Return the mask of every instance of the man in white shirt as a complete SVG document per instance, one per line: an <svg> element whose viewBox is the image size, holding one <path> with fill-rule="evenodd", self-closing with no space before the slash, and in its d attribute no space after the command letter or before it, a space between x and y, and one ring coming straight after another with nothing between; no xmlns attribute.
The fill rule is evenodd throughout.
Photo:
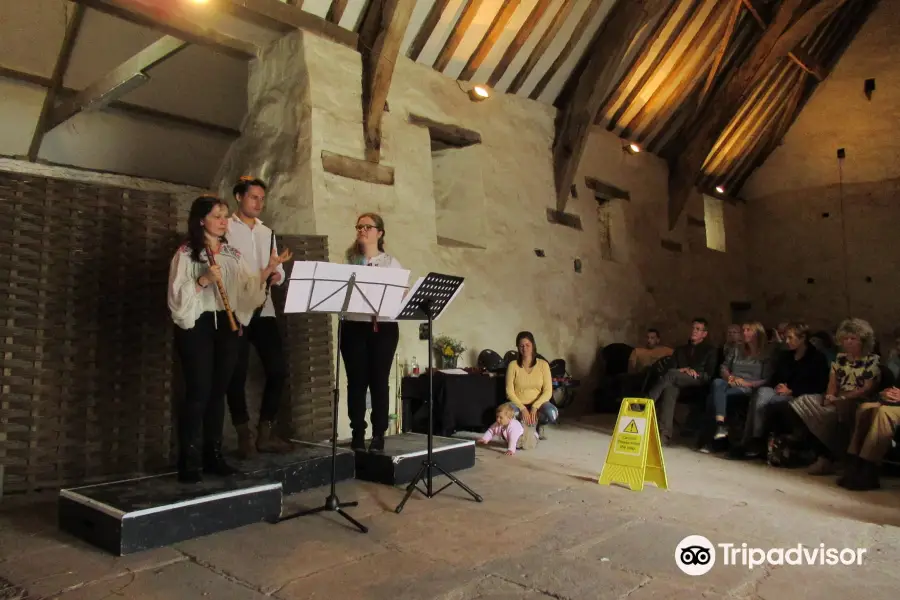
<svg viewBox="0 0 900 600"><path fill-rule="evenodd" d="M284 268L280 265L270 279L264 304L255 311L250 324L243 329L237 363L227 393L227 399L232 421L238 434L240 456L246 458L256 451L278 453L291 450L290 443L279 438L273 429L283 394L287 372L281 338L269 289L269 285L280 285L285 279ZM243 259L255 270L266 267L272 253L277 251L273 233L259 218L265 202L266 186L261 180L242 176L232 190L238 208L229 219L227 237L229 244L239 250ZM245 390L250 344L255 347L265 372L266 380L261 406L255 448L249 424L250 420L248 411Z"/></svg>

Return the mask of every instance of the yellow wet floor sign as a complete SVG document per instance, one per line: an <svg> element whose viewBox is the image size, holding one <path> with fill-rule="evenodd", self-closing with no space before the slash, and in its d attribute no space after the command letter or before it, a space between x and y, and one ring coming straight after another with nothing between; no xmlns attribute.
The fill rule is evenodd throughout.
<svg viewBox="0 0 900 600"><path fill-rule="evenodd" d="M667 489L667 479L653 401L649 399L635 398L627 398L622 401L614 433L599 480L599 484L621 483L636 491L642 490L645 482L654 483L658 488Z"/></svg>

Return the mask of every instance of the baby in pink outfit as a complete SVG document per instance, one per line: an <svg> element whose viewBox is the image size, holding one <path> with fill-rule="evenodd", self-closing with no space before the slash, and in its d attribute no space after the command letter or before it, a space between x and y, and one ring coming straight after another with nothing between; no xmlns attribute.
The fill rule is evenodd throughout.
<svg viewBox="0 0 900 600"><path fill-rule="evenodd" d="M517 447L522 447L524 442L523 437L525 433L525 429L521 423L515 418L515 412L509 404L505 403L497 408L496 415L496 420L477 442L483 444L488 444L494 437L498 437L507 443L507 448L506 455L511 456L515 454ZM538 439L536 431L532 431L536 441ZM530 443L529 446L534 447Z"/></svg>

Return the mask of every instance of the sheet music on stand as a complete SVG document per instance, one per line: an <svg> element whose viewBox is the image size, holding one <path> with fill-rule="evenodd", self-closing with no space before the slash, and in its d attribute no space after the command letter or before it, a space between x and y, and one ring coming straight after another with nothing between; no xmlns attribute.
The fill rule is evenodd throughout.
<svg viewBox="0 0 900 600"><path fill-rule="evenodd" d="M425 277L419 278L410 290L395 320L422 320L430 317L425 311L426 305L431 313L431 318L436 321L443 313L444 309L455 299L464 286L464 278L456 276L440 274L432 272Z"/></svg>

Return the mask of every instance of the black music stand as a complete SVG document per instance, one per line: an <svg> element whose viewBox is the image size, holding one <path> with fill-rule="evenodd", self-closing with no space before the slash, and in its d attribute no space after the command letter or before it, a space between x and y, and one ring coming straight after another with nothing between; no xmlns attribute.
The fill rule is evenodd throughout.
<svg viewBox="0 0 900 600"><path fill-rule="evenodd" d="M429 381L427 401L428 411L427 454L422 466L408 486L405 496L395 510L399 515L415 489L428 498L432 498L451 485L457 484L478 502L482 502L483 498L433 460L433 322L442 312L453 298L463 283L463 278L431 272L422 280L416 286L396 319L417 321L428 320L428 373ZM451 481L436 491L433 490L433 472L436 468ZM423 478L427 489L423 490L417 485Z"/></svg>
<svg viewBox="0 0 900 600"><path fill-rule="evenodd" d="M313 263L311 272L295 278L293 270L290 281L302 284L296 290L288 289L289 298L285 305L285 312L320 312L338 315L336 354L335 383L333 393L332 420L332 446L330 492L323 505L316 508L302 511L280 517L278 522L328 511L336 512L366 534L369 529L357 521L343 509L358 506L358 501L340 502L336 492L336 465L340 368L341 362L340 346L344 316L349 312L378 315L391 310L391 303L395 307L407 286L401 281L408 276L408 271L389 269L379 269L377 274L373 271L366 272L367 276L377 275L382 279L396 279L398 282L367 281L357 283L357 275L349 265L335 265L327 263ZM364 304L357 303L356 310L347 311L355 291ZM326 289L324 297L317 299L315 292L316 284L320 284ZM366 296L366 291L360 288L360 283L368 288L373 300ZM388 295L388 288L393 288L393 293ZM292 291L296 292L291 298Z"/></svg>

